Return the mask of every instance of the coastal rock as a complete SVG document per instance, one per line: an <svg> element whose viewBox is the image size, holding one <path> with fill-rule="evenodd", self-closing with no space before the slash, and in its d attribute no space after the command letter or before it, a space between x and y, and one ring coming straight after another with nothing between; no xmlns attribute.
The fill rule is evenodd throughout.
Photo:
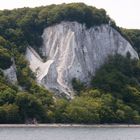
<svg viewBox="0 0 140 140"><path fill-rule="evenodd" d="M26 53L26 57L30 64L32 71L36 73L37 81L38 83L60 95L64 94L71 99L73 96L73 91L71 82L73 78L75 78L87 84L89 83L91 76L95 74L95 72L105 61L109 55L120 54L126 56L127 52L131 53L131 58L135 58L138 59L138 55L127 40L122 37L119 32L118 32L113 28L108 25L96 26L87 30L86 26L76 22L62 22L62 23L49 27L45 29L42 36L43 40L43 44L41 48L40 48L42 52L43 56L48 57L45 63L33 48L28 47Z"/></svg>
<svg viewBox="0 0 140 140"><path fill-rule="evenodd" d="M16 68L15 64L14 64L10 66L10 68L3 70L3 72L8 81L13 84L17 83L17 77L16 72Z"/></svg>

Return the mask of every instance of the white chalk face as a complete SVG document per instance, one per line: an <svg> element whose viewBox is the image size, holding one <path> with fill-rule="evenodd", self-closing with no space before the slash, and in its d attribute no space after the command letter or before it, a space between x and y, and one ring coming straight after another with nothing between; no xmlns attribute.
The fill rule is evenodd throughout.
<svg viewBox="0 0 140 140"><path fill-rule="evenodd" d="M25 7L32 7L44 5L55 4L65 3L78 2L83 2L89 5L96 6L94 7L100 8L104 8L107 12L108 15L116 21L117 25L123 27L127 28L131 28L140 29L140 15L139 17L140 10L139 6L140 4L140 0L0 0L0 9L9 9Z"/></svg>
<svg viewBox="0 0 140 140"><path fill-rule="evenodd" d="M38 54L30 47L28 47L26 53L26 57L30 64L32 71L36 73L37 83L44 85L48 89L55 91L59 91L59 94L63 93L69 97L73 97L72 96L73 91L71 83L73 78L79 79L82 82L88 84L92 75L94 75L96 70L105 62L109 55L114 55L116 52L124 56L129 52L130 52L132 58L138 58L136 51L132 47L129 42L124 39L118 32L108 25L103 25L88 29L83 25L76 22L61 22L63 23L53 26L49 27L45 29L42 36L43 40L43 44L41 48L43 54L47 59L44 63L41 59Z"/></svg>

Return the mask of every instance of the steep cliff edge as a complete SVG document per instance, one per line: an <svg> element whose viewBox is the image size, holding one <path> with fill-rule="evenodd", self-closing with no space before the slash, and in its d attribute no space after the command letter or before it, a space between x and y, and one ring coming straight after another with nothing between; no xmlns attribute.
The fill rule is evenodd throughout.
<svg viewBox="0 0 140 140"><path fill-rule="evenodd" d="M30 47L27 48L26 55L27 60L30 62L30 67L32 71L36 73L37 81L40 84L44 85L48 89L60 94L64 94L69 97L73 97L73 91L71 83L72 79L75 78L85 83L88 83L92 75L94 75L96 70L103 64L109 55L113 55L117 53L125 56L129 51L132 58L138 58L136 51L132 47L129 42L122 37L118 32L108 25L97 26L93 28L86 29L85 25L80 24L76 22L63 22L60 24L55 25L45 29L42 36L43 40L43 45L41 48L43 56L47 56L47 60L48 61L44 62L35 51Z"/></svg>

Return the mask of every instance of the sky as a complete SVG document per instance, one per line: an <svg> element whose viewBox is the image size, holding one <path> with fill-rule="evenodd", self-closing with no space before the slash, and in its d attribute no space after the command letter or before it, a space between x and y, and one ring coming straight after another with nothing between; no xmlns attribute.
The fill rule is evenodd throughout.
<svg viewBox="0 0 140 140"><path fill-rule="evenodd" d="M139 17L140 11L140 0L0 0L0 10L7 9L19 8L24 7L34 7L43 5L56 4L64 3L79 2L83 2L87 4L87 5L91 5L96 7L99 8L104 8L107 12L107 13L111 18L115 20L116 24L121 27L127 28L140 29L140 15Z"/></svg>

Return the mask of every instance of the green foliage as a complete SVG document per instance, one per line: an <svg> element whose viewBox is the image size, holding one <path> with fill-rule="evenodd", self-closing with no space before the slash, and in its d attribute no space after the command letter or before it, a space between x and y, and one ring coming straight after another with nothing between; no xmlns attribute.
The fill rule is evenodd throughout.
<svg viewBox="0 0 140 140"><path fill-rule="evenodd" d="M25 55L19 54L18 51L15 58L17 69L17 77L19 85L23 87L24 89L29 91L32 87L32 83L33 83L35 75L34 77L34 75L28 66L28 63L24 56Z"/></svg>
<svg viewBox="0 0 140 140"><path fill-rule="evenodd" d="M20 119L19 110L18 106L17 106L14 104L6 104L2 106L0 106L0 123L20 123Z"/></svg>
<svg viewBox="0 0 140 140"><path fill-rule="evenodd" d="M86 24L87 27L90 27L96 25L100 25L104 23L108 23L109 19L109 18L106 14L105 10L103 9L96 9L95 7L91 7L86 5L82 3L73 3L69 4L53 5L49 7L47 7L44 9L40 10L40 17L44 17L48 19L47 20L48 25L57 24L55 23L60 23L62 21L77 21L77 22Z"/></svg>
<svg viewBox="0 0 140 140"><path fill-rule="evenodd" d="M139 112L140 112L139 108L140 102L140 90L139 81L140 83L139 74L140 70L139 61L137 60L130 60L132 59L122 57L122 56L117 55L113 57L110 57L108 61L108 62L101 67L96 73L92 80L92 85L93 87L98 89L102 92L106 93L109 92L115 99L120 100L118 104L116 105L120 107L117 110L117 114L120 115L120 119L118 116L114 121L117 120L121 122L132 123L139 121L139 119L137 121L134 119L139 118ZM124 103L123 104L123 105L120 104ZM105 121L107 120L106 118Z"/></svg>
<svg viewBox="0 0 140 140"><path fill-rule="evenodd" d="M16 94L16 91L10 88L6 88L5 90L0 91L0 105L9 104L10 104L14 103Z"/></svg>
<svg viewBox="0 0 140 140"><path fill-rule="evenodd" d="M50 108L50 107L53 103L53 99L51 94L42 87L39 86L35 84L34 87L32 84L30 89L31 93L18 92L20 91L13 85L12 85L6 81L1 71L0 76L0 123L25 123L26 120L35 118L37 121L42 122L48 122L49 120L49 118L47 116L47 112L49 112Z"/></svg>
<svg viewBox="0 0 140 140"><path fill-rule="evenodd" d="M132 43L133 45L133 46L138 53L140 57L140 30L136 29L122 29L122 30L126 35Z"/></svg>
<svg viewBox="0 0 140 140"><path fill-rule="evenodd" d="M73 78L72 81L72 85L74 90L78 93L80 93L80 91L82 91L85 87L83 83L81 82L79 82L81 81L76 79L76 78Z"/></svg>
<svg viewBox="0 0 140 140"><path fill-rule="evenodd" d="M0 38L0 46L6 46L7 42L1 35Z"/></svg>
<svg viewBox="0 0 140 140"><path fill-rule="evenodd" d="M10 54L8 50L0 46L0 67L1 69L5 69L9 68L12 64L11 58Z"/></svg>
<svg viewBox="0 0 140 140"><path fill-rule="evenodd" d="M139 78L139 72L140 68L138 65L138 64L137 60L131 60L127 58L123 58L123 57L119 55L115 55L117 56L111 57L109 58L108 62L104 65L98 70L97 69L96 75L97 76L93 77L92 84L92 86L103 90L107 92L111 92L113 91L114 96L118 97L118 95L121 99L125 93L124 89L125 90L127 86L127 85L138 86Z"/></svg>
<svg viewBox="0 0 140 140"><path fill-rule="evenodd" d="M24 8L20 9L8 10L1 11L0 16L0 36L1 34L0 41L0 46L3 41L4 38L6 42L9 41L9 44L5 46L10 47L10 44L12 45L16 45L18 50L22 53L23 48L19 47L24 45L27 46L28 44L35 48L39 52L38 47L42 44L42 40L41 36L44 28L60 22L63 21L76 21L80 23L84 24L89 28L93 26L104 24L108 24L110 19L106 14L106 11L103 9L98 9L94 7L88 6L83 3L73 3L69 4L51 5L50 6L34 8Z"/></svg>
<svg viewBox="0 0 140 140"><path fill-rule="evenodd" d="M49 112L51 117L53 117L53 122L70 123L90 123L88 124L99 123L127 123L131 124L136 123L140 123L140 108L139 110L140 102L140 88L139 84L140 80L140 68L139 61L137 60L130 59L131 56L128 54L126 58L119 55L114 56L110 56L105 64L99 69L97 71L91 82L92 84L89 89L83 88L76 92L80 92L79 97L75 97L72 101L69 102L65 100L57 100L52 109L52 112ZM74 80L74 84L79 90L80 81Z"/></svg>
<svg viewBox="0 0 140 140"><path fill-rule="evenodd" d="M26 8L0 11L0 123L25 123L26 120L35 118L40 122L72 123L140 123L140 85L139 87L140 79L140 61L130 60L131 56L128 52L126 59L118 55L109 58L105 65L102 66L96 73L91 82L91 87L88 89L78 80L74 78L72 81L73 88L77 92L77 96L72 100L68 101L65 99L58 99L52 96L52 94L40 86L36 85L34 73L32 73L24 56L27 46L30 45L39 52L39 46L42 45L42 40L41 36L45 28L64 21L76 21L80 23L85 24L87 28L104 24L109 24L114 28L121 33L121 35L134 44L135 49L140 53L140 30L120 30L120 28L116 26L115 22L106 15L106 11L103 9L98 9L94 7L88 6L82 3L72 3L70 4L52 5L44 7L32 8ZM1 70L9 68L12 64L11 58L15 60L17 71L18 86L22 87L19 89L14 85L8 83Z"/></svg>
<svg viewBox="0 0 140 140"><path fill-rule="evenodd" d="M94 98L102 96L101 95L100 91L97 89L88 89L88 91L87 89L85 93L85 91L82 92L82 96L86 96L84 97L88 96Z"/></svg>
<svg viewBox="0 0 140 140"><path fill-rule="evenodd" d="M16 104L19 106L20 114L23 118L24 121L25 119L25 121L29 119L30 117L31 119L35 118L39 121L43 120L43 118L44 120L46 116L45 115L45 110L40 100L34 96L28 93L18 93L17 97L16 98Z"/></svg>
<svg viewBox="0 0 140 140"><path fill-rule="evenodd" d="M99 112L101 108L101 104L100 100L92 98L86 97L82 98L84 97L78 97L76 98L70 103L66 109L67 115L70 122L77 123L99 123L100 121L100 119Z"/></svg>
<svg viewBox="0 0 140 140"><path fill-rule="evenodd" d="M132 107L128 105L125 104L123 100L118 99L112 96L111 93L103 93L96 89L96 90L91 89L91 90L84 91L80 97L76 97L71 101L69 102L63 99L64 100L57 100L54 107L53 111L54 112L49 112L50 117L53 118L52 122L71 123L79 123L94 124L103 123L101 124L108 123L140 123L140 117L139 112ZM93 96L92 94L93 92Z"/></svg>
<svg viewBox="0 0 140 140"><path fill-rule="evenodd" d="M55 105L54 108L54 112L53 110L54 114L54 116L53 114L55 122L59 123L60 122L64 123L67 122L67 119L65 111L67 106L68 106L68 101L64 99L57 99L57 100L54 105Z"/></svg>

